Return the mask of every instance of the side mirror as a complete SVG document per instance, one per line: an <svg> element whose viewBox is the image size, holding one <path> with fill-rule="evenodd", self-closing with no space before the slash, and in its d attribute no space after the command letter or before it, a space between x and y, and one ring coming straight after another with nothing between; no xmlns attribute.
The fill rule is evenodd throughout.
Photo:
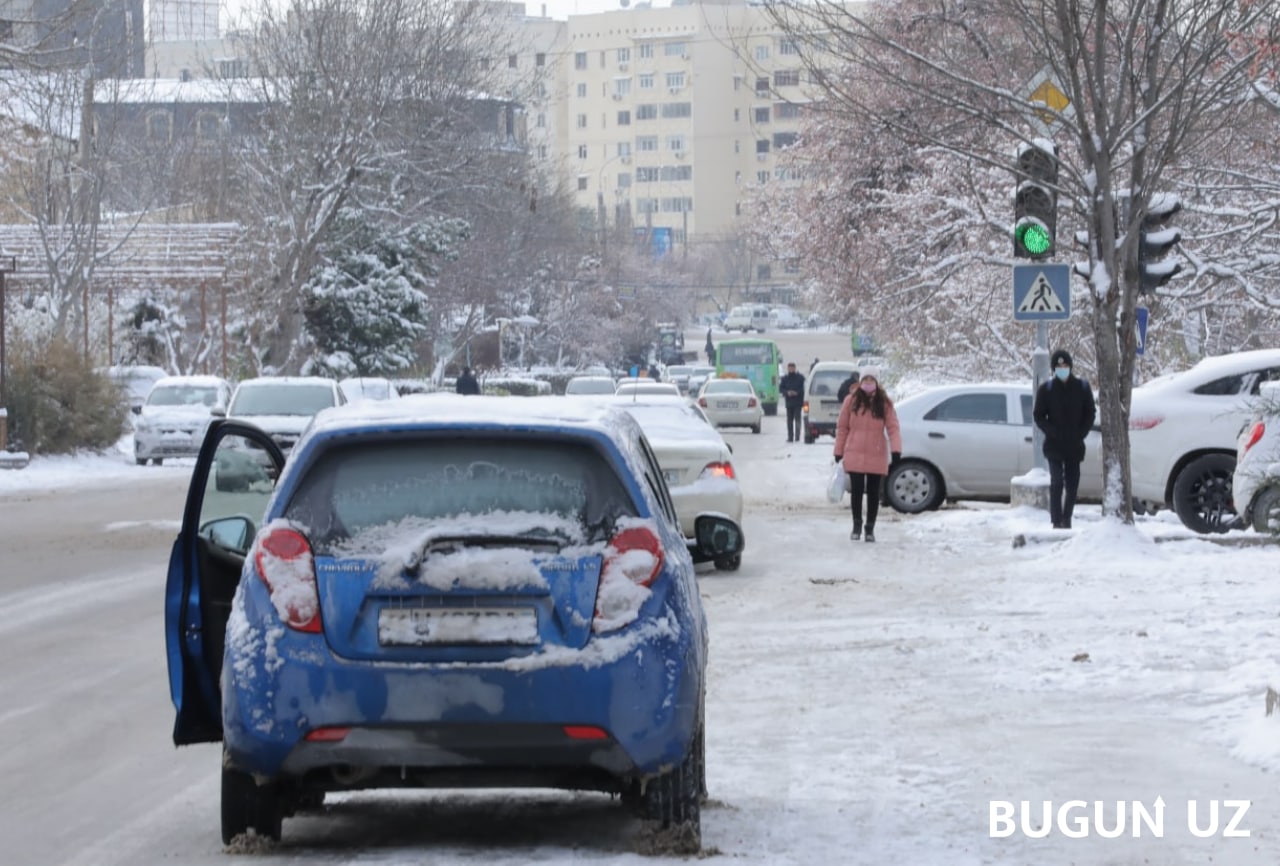
<svg viewBox="0 0 1280 866"><path fill-rule="evenodd" d="M202 525L199 531L200 536L227 550L242 554L247 552L255 531L253 523L249 518L237 515L213 520Z"/></svg>
<svg viewBox="0 0 1280 866"><path fill-rule="evenodd" d="M142 411L142 405L132 405L131 408L132 413L136 415L141 415Z"/></svg>
<svg viewBox="0 0 1280 866"><path fill-rule="evenodd" d="M733 519L721 514L700 514L695 520L695 560L704 561L738 554L744 549L744 538L740 527Z"/></svg>

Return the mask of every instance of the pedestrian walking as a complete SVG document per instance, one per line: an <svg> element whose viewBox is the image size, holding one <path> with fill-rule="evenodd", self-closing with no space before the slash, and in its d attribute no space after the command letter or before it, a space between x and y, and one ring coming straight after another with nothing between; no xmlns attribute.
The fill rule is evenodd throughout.
<svg viewBox="0 0 1280 866"><path fill-rule="evenodd" d="M461 374L457 377L455 388L457 394L466 395L480 395L480 386L470 367L464 367Z"/></svg>
<svg viewBox="0 0 1280 866"><path fill-rule="evenodd" d="M710 326L707 332L705 350L708 360L708 364L713 365L716 363L716 348L712 339L712 329Z"/></svg>
<svg viewBox="0 0 1280 866"><path fill-rule="evenodd" d="M1044 435L1042 451L1048 463L1050 475L1049 506L1052 527L1056 529L1070 529L1080 478L1080 467L1086 452L1085 440L1096 418L1096 406L1091 387L1087 381L1074 375L1072 358L1069 351L1059 348L1051 356L1052 376L1038 387L1032 412L1036 425Z"/></svg>
<svg viewBox="0 0 1280 866"><path fill-rule="evenodd" d="M788 362L787 367L787 372L779 382L779 391L784 398L786 414L787 432L787 442L799 441L801 437L801 414L804 398L806 377L797 371L795 362Z"/></svg>
<svg viewBox="0 0 1280 866"><path fill-rule="evenodd" d="M834 456L849 475L853 524L850 540L875 541L874 530L880 504L882 482L889 469L900 461L902 445L898 419L892 401L872 374L861 376L857 387L852 389L842 405L835 437ZM866 520L864 533L863 493L866 497Z"/></svg>

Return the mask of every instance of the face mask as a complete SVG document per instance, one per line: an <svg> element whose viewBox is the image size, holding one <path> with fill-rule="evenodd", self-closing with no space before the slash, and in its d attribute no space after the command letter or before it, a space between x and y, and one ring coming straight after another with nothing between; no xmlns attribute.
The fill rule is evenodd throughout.
<svg viewBox="0 0 1280 866"><path fill-rule="evenodd" d="M1055 369L1054 373L1059 380L1066 380L1071 372L1070 368L1060 367Z"/></svg>
<svg viewBox="0 0 1280 866"><path fill-rule="evenodd" d="M860 385L860 386L863 391L868 394L874 394L877 389L877 385L873 383L864 383Z"/></svg>

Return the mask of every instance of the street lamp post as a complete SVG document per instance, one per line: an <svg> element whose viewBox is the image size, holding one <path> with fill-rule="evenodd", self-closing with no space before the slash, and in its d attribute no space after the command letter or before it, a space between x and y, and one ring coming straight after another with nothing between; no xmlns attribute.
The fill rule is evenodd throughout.
<svg viewBox="0 0 1280 866"><path fill-rule="evenodd" d="M5 275L16 271L16 256L0 256L0 408L4 408L7 395L6 387L7 367L6 340L7 326L6 313L7 301Z"/></svg>

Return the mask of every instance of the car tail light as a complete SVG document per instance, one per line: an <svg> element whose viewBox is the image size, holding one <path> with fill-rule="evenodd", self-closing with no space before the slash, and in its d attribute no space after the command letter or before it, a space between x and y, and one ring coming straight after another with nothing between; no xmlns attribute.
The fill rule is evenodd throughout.
<svg viewBox="0 0 1280 866"><path fill-rule="evenodd" d="M698 403L701 408L708 408L708 403L706 397L699 397Z"/></svg>
<svg viewBox="0 0 1280 866"><path fill-rule="evenodd" d="M748 399L748 408L753 408L757 406L757 399L753 397Z"/></svg>
<svg viewBox="0 0 1280 866"><path fill-rule="evenodd" d="M632 526L621 530L614 536L606 550L604 569L608 571L611 565L619 569L636 585L648 587L660 571L663 564L663 554L660 540L652 530L645 526Z"/></svg>
<svg viewBox="0 0 1280 866"><path fill-rule="evenodd" d="M723 478L732 479L737 478L731 463L725 462L710 463L704 468L700 476L704 478Z"/></svg>
<svg viewBox="0 0 1280 866"><path fill-rule="evenodd" d="M802 411L804 414L808 414L810 410L808 401L805 401L802 406Z"/></svg>
<svg viewBox="0 0 1280 866"><path fill-rule="evenodd" d="M323 727L314 729L310 731L305 735L304 740L311 742L341 742L347 737L351 730L349 726L342 727Z"/></svg>
<svg viewBox="0 0 1280 866"><path fill-rule="evenodd" d="M609 734L603 729L595 726L581 725L566 725L561 728L568 738L578 740L604 740L609 738Z"/></svg>
<svg viewBox="0 0 1280 866"><path fill-rule="evenodd" d="M271 600L279 616L289 627L302 632L319 633L321 629L319 602L313 556L308 540L299 532L286 526L275 526L259 538L254 559L258 572L269 591Z"/></svg>
<svg viewBox="0 0 1280 866"><path fill-rule="evenodd" d="M1129 420L1129 430L1148 430L1154 428L1165 420L1163 416L1155 415L1148 415L1144 416L1131 416Z"/></svg>
<svg viewBox="0 0 1280 866"><path fill-rule="evenodd" d="M1248 433L1248 436L1241 452L1241 457L1260 440L1265 432L1265 423L1260 421L1253 424Z"/></svg>

